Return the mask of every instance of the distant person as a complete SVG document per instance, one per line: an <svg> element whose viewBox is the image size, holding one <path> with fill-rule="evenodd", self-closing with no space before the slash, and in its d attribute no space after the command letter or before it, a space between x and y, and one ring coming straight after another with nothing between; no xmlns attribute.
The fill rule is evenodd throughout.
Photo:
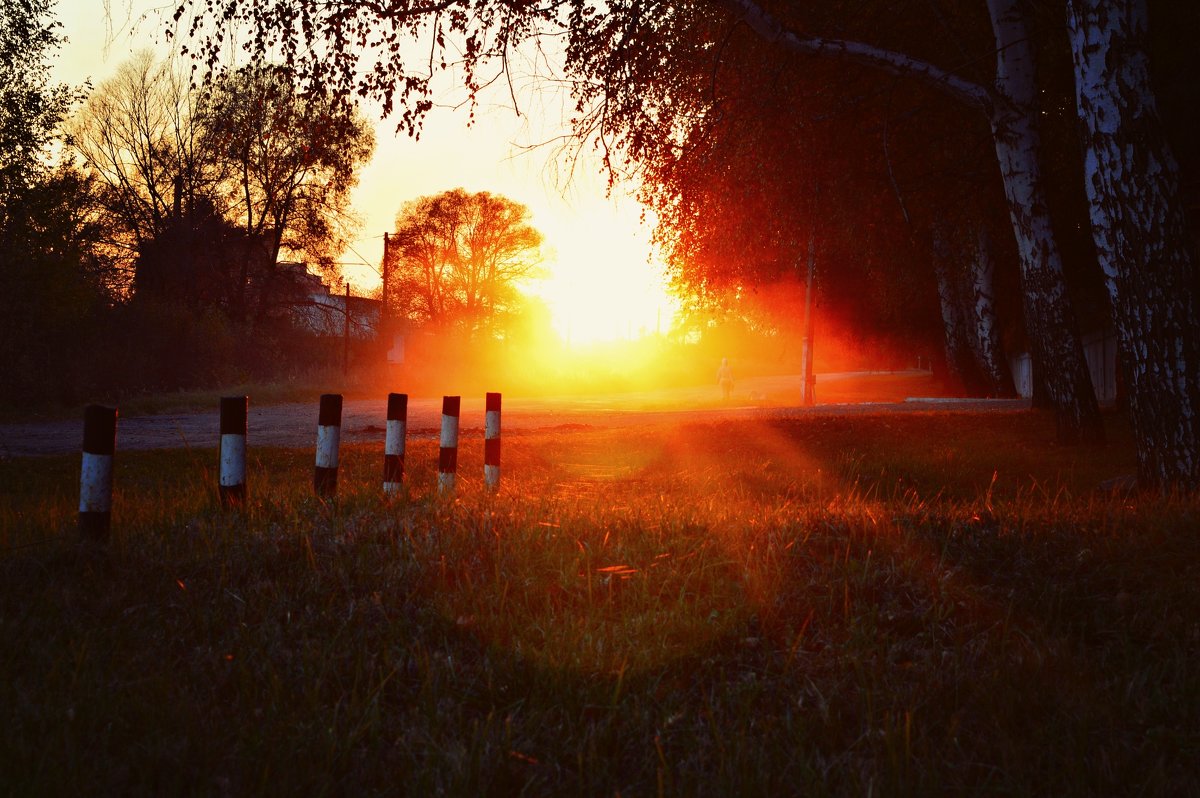
<svg viewBox="0 0 1200 798"><path fill-rule="evenodd" d="M733 385L733 374L732 369L729 364L727 358L722 358L721 364L718 370L717 375L718 384L721 388L723 400L728 401L731 396Z"/></svg>

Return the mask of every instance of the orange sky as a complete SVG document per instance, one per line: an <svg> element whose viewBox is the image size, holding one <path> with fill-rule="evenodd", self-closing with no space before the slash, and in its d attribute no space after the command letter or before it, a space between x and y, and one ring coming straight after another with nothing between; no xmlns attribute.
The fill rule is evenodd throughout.
<svg viewBox="0 0 1200 798"><path fill-rule="evenodd" d="M675 305L662 289L661 268L650 263L649 227L639 224L640 206L629 197L606 198L604 180L595 161L581 164L567 187L560 187L548 148L525 152L522 147L547 140L562 130L564 96L518 92L522 115L513 112L506 88L485 99L473 128L466 128L466 112L435 107L419 143L395 134L391 122L377 124L377 155L363 170L353 196L354 209L364 223L344 257L346 274L361 291L376 287L383 232L392 228L395 213L406 200L460 186L469 191L495 191L530 207L534 225L545 235L549 278L528 288L549 302L559 334L576 342L619 338L668 325ZM69 39L55 67L56 80L101 83L134 51L148 46L165 54L165 45L154 38L162 26L155 14L172 10L152 0L112 0L110 17L96 0L59 0L56 13ZM449 88L438 100L449 106L459 99Z"/></svg>

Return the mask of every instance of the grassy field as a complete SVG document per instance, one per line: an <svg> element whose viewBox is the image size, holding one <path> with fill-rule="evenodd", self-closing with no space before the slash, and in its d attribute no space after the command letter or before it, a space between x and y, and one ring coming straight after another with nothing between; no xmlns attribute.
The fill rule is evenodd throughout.
<svg viewBox="0 0 1200 798"><path fill-rule="evenodd" d="M505 435L503 487L492 497L481 490L481 441L464 440L459 489L451 501L432 496L435 441L410 443L409 496L386 506L379 498L380 447L344 449L340 498L326 505L311 497L311 450L253 450L250 510L242 517L215 509L215 453L209 449L118 454L114 540L103 550L79 548L74 539L78 458L0 461L0 791L7 794L600 795L1184 795L1200 789L1200 500L1099 493L1100 481L1133 471L1128 430L1112 416L1112 444L1083 450L1056 447L1050 417L1024 413L884 415L616 429L571 429Z"/></svg>

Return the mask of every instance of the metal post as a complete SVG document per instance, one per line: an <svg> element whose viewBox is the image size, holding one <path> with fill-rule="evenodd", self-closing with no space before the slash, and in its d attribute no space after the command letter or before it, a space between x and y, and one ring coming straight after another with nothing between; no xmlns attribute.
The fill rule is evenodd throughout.
<svg viewBox="0 0 1200 798"><path fill-rule="evenodd" d="M815 247L815 234L810 231L808 246L806 291L805 296L804 321L804 332L802 342L802 405L807 406L815 405L815 378L813 374L813 333L812 300L814 285Z"/></svg>
<svg viewBox="0 0 1200 798"><path fill-rule="evenodd" d="M484 466L485 484L488 489L497 489L500 481L501 447L501 394L489 392L486 396L485 403L485 435Z"/></svg>
<svg viewBox="0 0 1200 798"><path fill-rule="evenodd" d="M220 401L219 497L222 508L232 508L244 506L247 494L246 483L246 457L248 422L248 396L222 397Z"/></svg>
<svg viewBox="0 0 1200 798"><path fill-rule="evenodd" d="M406 437L407 394L389 393L387 405L383 488L384 494L393 494L401 491L403 479Z"/></svg>
<svg viewBox="0 0 1200 798"><path fill-rule="evenodd" d="M85 409L82 454L78 527L82 540L101 542L108 540L111 526L112 490L118 409L89 404Z"/></svg>
<svg viewBox="0 0 1200 798"><path fill-rule="evenodd" d="M342 406L342 394L324 394L320 398L314 478L314 489L317 495L323 498L330 498L336 495Z"/></svg>
<svg viewBox="0 0 1200 798"><path fill-rule="evenodd" d="M457 396L444 396L442 414L438 473L438 488L440 493L453 492L456 476L459 429L459 421L461 398Z"/></svg>

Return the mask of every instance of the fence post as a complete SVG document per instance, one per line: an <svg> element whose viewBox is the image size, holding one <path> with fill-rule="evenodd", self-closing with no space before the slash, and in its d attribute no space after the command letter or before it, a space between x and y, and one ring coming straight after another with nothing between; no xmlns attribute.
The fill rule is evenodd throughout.
<svg viewBox="0 0 1200 798"><path fill-rule="evenodd" d="M336 495L342 407L342 394L323 394L320 398L314 479L314 490L319 497L330 498Z"/></svg>
<svg viewBox="0 0 1200 798"><path fill-rule="evenodd" d="M221 506L226 509L244 506L247 497L246 476L246 456L248 425L248 396L220 398L220 434L219 497Z"/></svg>
<svg viewBox="0 0 1200 798"><path fill-rule="evenodd" d="M485 433L484 466L485 486L490 489L497 489L500 479L501 443L501 393L488 392L485 399Z"/></svg>
<svg viewBox="0 0 1200 798"><path fill-rule="evenodd" d="M89 404L85 409L82 454L78 529L82 539L99 542L106 541L110 534L111 524L113 461L115 450L118 409Z"/></svg>
<svg viewBox="0 0 1200 798"><path fill-rule="evenodd" d="M439 494L454 490L456 476L461 396L443 396L443 404L440 443L438 484Z"/></svg>
<svg viewBox="0 0 1200 798"><path fill-rule="evenodd" d="M407 394L389 393L387 402L385 448L383 482L383 490L385 494L395 494L401 490L403 479L406 438Z"/></svg>

